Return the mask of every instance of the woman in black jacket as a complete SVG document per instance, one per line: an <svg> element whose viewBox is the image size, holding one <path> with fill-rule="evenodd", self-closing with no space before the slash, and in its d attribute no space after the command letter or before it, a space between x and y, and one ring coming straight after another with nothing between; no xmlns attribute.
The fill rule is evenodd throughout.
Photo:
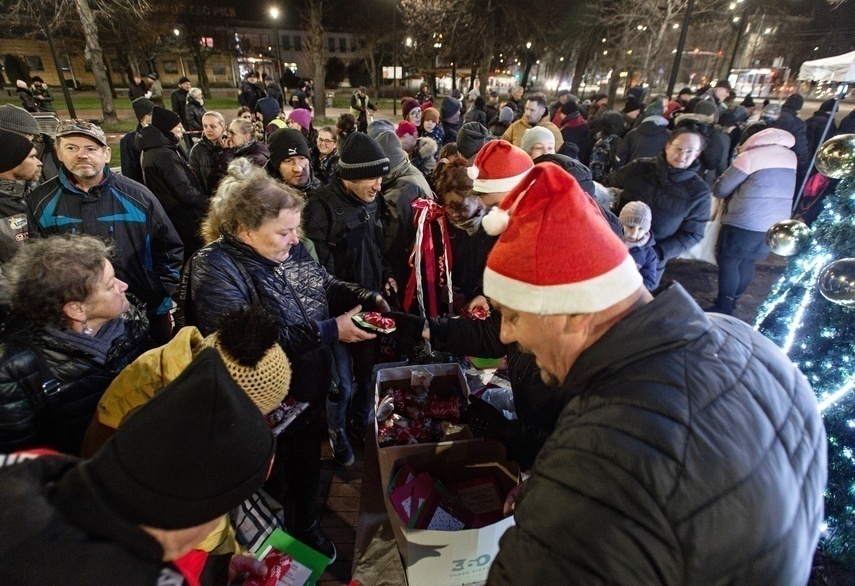
<svg viewBox="0 0 855 586"><path fill-rule="evenodd" d="M188 94L185 110L186 116L187 126L186 130L194 133L192 137L197 139L201 137L202 125L202 118L206 112L202 91L200 88L191 88Z"/></svg>
<svg viewBox="0 0 855 586"><path fill-rule="evenodd" d="M0 352L0 454L35 447L47 447L78 455L85 430L104 391L118 372L151 346L147 323L140 312L132 308L125 295L127 284L117 279L108 257L111 251L100 239L87 236L56 236L35 240L21 249L13 260L3 268L8 277L15 316L4 325Z"/></svg>
<svg viewBox="0 0 855 586"><path fill-rule="evenodd" d="M198 179L191 169L184 151L178 146L184 134L180 119L176 113L156 106L152 114L152 124L140 130L138 146L142 152L142 170L145 184L159 200L184 245L184 256L185 262L202 246L198 234L199 226L207 208L208 200Z"/></svg>
<svg viewBox="0 0 855 586"><path fill-rule="evenodd" d="M333 278L311 257L297 236L304 199L299 192L270 177L243 158L232 163L213 200L206 224L220 226L221 236L200 250L191 261L182 288L189 320L206 336L217 330L219 317L238 307L261 304L274 314L280 326L279 341L292 363L293 374L290 393L297 401L310 403L310 407L278 438L276 462L268 487L275 497L281 498L284 482L288 483L295 508L295 537L330 557L335 558L335 547L319 530L316 500L320 479L321 452L320 445L324 432L323 405L332 384L332 344L370 339L375 336L357 328L350 318L360 310L388 309L380 294Z"/></svg>

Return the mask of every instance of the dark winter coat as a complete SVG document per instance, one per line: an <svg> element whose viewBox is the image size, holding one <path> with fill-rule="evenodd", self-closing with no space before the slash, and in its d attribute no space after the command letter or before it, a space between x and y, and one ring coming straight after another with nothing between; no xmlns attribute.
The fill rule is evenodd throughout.
<svg viewBox="0 0 855 586"><path fill-rule="evenodd" d="M253 84L247 81L242 81L240 88L240 92L238 100L240 105L243 106L249 107L252 112L255 112L258 100L265 97L265 93L257 84Z"/></svg>
<svg viewBox="0 0 855 586"><path fill-rule="evenodd" d="M148 90L145 83L141 80L139 84L130 84L128 92L128 96L131 101L133 101L139 98L144 97Z"/></svg>
<svg viewBox="0 0 855 586"><path fill-rule="evenodd" d="M33 96L40 111L47 112L56 112L55 108L53 104L54 100L48 87L44 85L40 87L33 86L31 89Z"/></svg>
<svg viewBox="0 0 855 586"><path fill-rule="evenodd" d="M653 247L655 243L655 239L651 233L649 241L643 245L629 248L629 252L635 262L639 272L641 274L645 288L651 291L655 289L658 284L657 272L658 262L658 256Z"/></svg>
<svg viewBox="0 0 855 586"><path fill-rule="evenodd" d="M28 89L18 88L17 91L18 98L20 99L22 108L29 112L34 113L39 111L39 109L32 94Z"/></svg>
<svg viewBox="0 0 855 586"><path fill-rule="evenodd" d="M186 116L186 107L188 96L188 91L180 87L179 87L171 93L171 107L172 111L178 114L185 128L188 129L188 120Z"/></svg>
<svg viewBox="0 0 855 586"><path fill-rule="evenodd" d="M652 213L652 232L656 242L654 248L659 256L659 269L663 268L668 259L676 257L699 242L704 236L706 225L710 218L711 200L710 187L695 173L699 167L697 162L688 169L674 169L661 157L636 159L624 168L614 171L607 180L607 185L622 189L617 213L630 201L641 201L650 206Z"/></svg>
<svg viewBox="0 0 855 586"><path fill-rule="evenodd" d="M487 117L486 110L482 108L478 108L476 103L464 116L463 119L464 123L471 122L477 122L481 124L485 127L487 126Z"/></svg>
<svg viewBox="0 0 855 586"><path fill-rule="evenodd" d="M153 125L141 130L138 145L142 152L142 166L145 184L155 195L161 203L184 244L184 258L187 259L202 246L198 234L199 223L207 210L208 198L199 181L191 169L184 153L172 139Z"/></svg>
<svg viewBox="0 0 855 586"><path fill-rule="evenodd" d="M142 129L142 125L138 125L135 131L130 132L124 135L120 141L120 160L122 175L139 183L143 183L143 177L141 159L141 152L136 143L139 138L139 133Z"/></svg>
<svg viewBox="0 0 855 586"><path fill-rule="evenodd" d="M821 143L830 139L837 135L838 131L837 125L833 119L823 140L823 134L830 116L830 112L820 111L816 111L806 122L806 133L808 157L813 157L817 148Z"/></svg>
<svg viewBox="0 0 855 586"><path fill-rule="evenodd" d="M730 143L730 136L719 130L714 125L710 125L706 138L706 145L698 160L701 167L699 174L707 183L710 187L715 183L716 179L722 175L727 168L729 163Z"/></svg>
<svg viewBox="0 0 855 586"><path fill-rule="evenodd" d="M797 175L800 179L806 173L811 162L812 153L809 153L809 145L807 137L807 129L806 122L798 117L798 111L791 107L785 102L781 109L780 117L768 126L785 130L795 137L795 143L791 150L796 154L798 162Z"/></svg>
<svg viewBox="0 0 855 586"><path fill-rule="evenodd" d="M206 111L204 105L192 97L188 97L185 107L185 114L186 118L185 125L185 130L192 131L201 132L203 127L202 122L202 118ZM199 136L198 134L194 136Z"/></svg>
<svg viewBox="0 0 855 586"><path fill-rule="evenodd" d="M143 185L113 173L105 166L103 182L85 193L71 183L64 169L56 178L42 185L32 192L27 200L30 237L46 237L58 234L85 234L116 242L116 254L111 260L118 278L127 283L130 292L146 305L149 312L155 311L175 292L179 283L183 256L182 242L156 197Z"/></svg>
<svg viewBox="0 0 855 586"><path fill-rule="evenodd" d="M530 467L542 446L553 431L559 415L569 399L563 389L545 384L533 356L522 351L517 344L505 344L500 341L501 313L493 309L485 321L444 318L432 318L428 320L430 325L430 342L435 350L485 358L507 357L508 371L518 420L509 423L504 433L498 438L504 443L509 457L524 467Z"/></svg>
<svg viewBox="0 0 855 586"><path fill-rule="evenodd" d="M454 123L450 123L443 120L440 124L443 131L442 145L450 143L456 143L457 139L457 134L461 126L460 122Z"/></svg>
<svg viewBox="0 0 855 586"><path fill-rule="evenodd" d="M310 195L308 204L303 213L303 225L306 235L314 243L320 264L332 275L341 280L357 284L372 290L381 290L387 281L393 274L383 254L385 239L383 220L386 210L386 204L379 193L371 203L362 201L346 189L339 178L335 177L331 183L316 190Z"/></svg>
<svg viewBox="0 0 855 586"><path fill-rule="evenodd" d="M0 346L0 453L8 453L22 449L37 447L47 447L73 454L79 453L83 437L103 392L122 369L151 347L147 322L138 310L133 310L130 314L121 318L125 323L124 332L114 340L105 364L99 364L92 355L52 335L49 331L19 319L5 325ZM52 400L46 400L43 385L52 381L59 383Z"/></svg>
<svg viewBox="0 0 855 586"><path fill-rule="evenodd" d="M826 480L826 438L816 400L806 379L774 344L746 324L731 317L704 314L679 284L673 284L616 324L577 358L562 386L570 399L539 456L514 513L516 524L503 533L487 584L754 584L803 585L807 582L823 516L823 492Z"/></svg>
<svg viewBox="0 0 855 586"><path fill-rule="evenodd" d="M199 181L205 194L209 197L213 195L226 169L226 158L220 145L212 143L207 137L203 136L199 142L194 145L189 154L189 166Z"/></svg>
<svg viewBox="0 0 855 586"><path fill-rule="evenodd" d="M128 586L185 585L183 577L175 567L162 561L163 549L155 539L137 526L122 519L95 489L91 478L84 470L79 459L61 455L48 455L33 459L11 457L0 470L0 506L4 512L0 526L3 538L0 542L0 557L5 561L0 567L0 584L61 584L69 586L87 586L95 584L120 584Z"/></svg>
<svg viewBox="0 0 855 586"><path fill-rule="evenodd" d="M574 112L563 119L560 126L561 135L565 144L570 143L578 147L578 160L585 164L589 161L591 149L591 138L587 121L582 116L580 112Z"/></svg>
<svg viewBox="0 0 855 586"><path fill-rule="evenodd" d="M26 198L35 186L34 182L16 180L0 179L0 268L14 256L20 247L28 238L28 231Z"/></svg>
<svg viewBox="0 0 855 586"><path fill-rule="evenodd" d="M328 185L332 180L338 168L339 156L338 150L334 150L330 155L322 159L317 149L312 149L312 166L315 177L324 185Z"/></svg>
<svg viewBox="0 0 855 586"><path fill-rule="evenodd" d="M668 141L670 133L667 127L667 121L664 117L652 116L644 119L638 127L628 132L619 143L614 156L615 168L625 167L629 162L638 158L655 157L662 153Z"/></svg>
<svg viewBox="0 0 855 586"><path fill-rule="evenodd" d="M469 235L466 231L455 226L449 222L448 227L450 235L453 264L452 269L452 282L455 288L460 290L465 301L468 302L478 295L483 295L483 275L486 264L487 258L498 237L489 235L480 227L473 235Z"/></svg>
<svg viewBox="0 0 855 586"><path fill-rule="evenodd" d="M855 109L854 109L840 121L840 125L838 129L838 134L846 134L855 133Z"/></svg>
<svg viewBox="0 0 855 586"><path fill-rule="evenodd" d="M253 165L264 168L270 157L270 153L267 144L253 139L236 148L230 149L225 149L222 154L222 158L225 165L238 158L248 158Z"/></svg>
<svg viewBox="0 0 855 586"><path fill-rule="evenodd" d="M281 86L275 82L271 82L266 85L267 97L273 98L279 105L280 111L284 106L284 95Z"/></svg>
<svg viewBox="0 0 855 586"><path fill-rule="evenodd" d="M417 199L434 199L432 190L423 174L406 160L394 168L384 177L381 191L385 204L386 212L383 219L384 233L384 256L388 261L398 284L402 286L408 280L410 271L408 261L416 236L416 228L414 224L415 211L411 204Z"/></svg>
<svg viewBox="0 0 855 586"><path fill-rule="evenodd" d="M258 255L252 248L224 235L200 250L190 262L189 286L192 321L205 336L217 330L219 318L234 309L260 303L272 312L280 326L279 342L290 359L293 371L290 393L297 401L316 402L324 399L331 383L331 345L337 341L338 332L333 315L338 315L360 304L368 311L374 308L374 292L334 278L311 258L302 243L293 247L287 261L277 263ZM243 268L246 277L242 274L237 265Z"/></svg>

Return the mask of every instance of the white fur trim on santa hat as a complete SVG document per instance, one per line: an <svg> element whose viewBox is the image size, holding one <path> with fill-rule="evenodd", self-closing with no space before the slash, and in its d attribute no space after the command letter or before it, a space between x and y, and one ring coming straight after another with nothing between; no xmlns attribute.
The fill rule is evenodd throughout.
<svg viewBox="0 0 855 586"><path fill-rule="evenodd" d="M474 179L472 191L476 193L494 193L511 191L528 173L532 169L528 169L523 173L512 177L492 179Z"/></svg>
<svg viewBox="0 0 855 586"><path fill-rule="evenodd" d="M485 296L515 311L543 315L556 315L600 312L627 298L638 290L642 285L643 281L633 258L628 255L622 263L605 273L584 281L557 285L541 286L523 282L500 274L488 267L484 269L483 286Z"/></svg>

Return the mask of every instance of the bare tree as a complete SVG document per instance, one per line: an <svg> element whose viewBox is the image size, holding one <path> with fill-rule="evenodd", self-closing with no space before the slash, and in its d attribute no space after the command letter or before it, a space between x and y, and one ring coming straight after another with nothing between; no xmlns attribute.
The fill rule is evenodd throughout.
<svg viewBox="0 0 855 586"><path fill-rule="evenodd" d="M303 15L303 29L306 34L306 47L309 53L314 87L313 107L316 118L322 119L326 117L326 106L325 67L326 61L324 39L325 30L324 26L325 4L324 0L306 0Z"/></svg>

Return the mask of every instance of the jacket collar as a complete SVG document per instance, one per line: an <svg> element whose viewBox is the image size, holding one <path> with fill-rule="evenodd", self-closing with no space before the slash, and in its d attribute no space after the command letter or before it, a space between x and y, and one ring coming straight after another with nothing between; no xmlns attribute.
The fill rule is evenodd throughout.
<svg viewBox="0 0 855 586"><path fill-rule="evenodd" d="M64 189L85 197L87 193L76 186L71 178L69 171L63 165L58 176L60 183ZM105 165L103 171L104 175L101 182L90 189L90 193L93 189L101 189L112 181L113 174L108 165Z"/></svg>
<svg viewBox="0 0 855 586"><path fill-rule="evenodd" d="M602 379L619 370L629 363L654 355L670 348L677 348L699 338L711 329L712 324L706 315L679 283L672 283L660 289L652 301L634 311L614 326L593 345L582 353L573 365L563 385L574 395L581 392L598 379Z"/></svg>

